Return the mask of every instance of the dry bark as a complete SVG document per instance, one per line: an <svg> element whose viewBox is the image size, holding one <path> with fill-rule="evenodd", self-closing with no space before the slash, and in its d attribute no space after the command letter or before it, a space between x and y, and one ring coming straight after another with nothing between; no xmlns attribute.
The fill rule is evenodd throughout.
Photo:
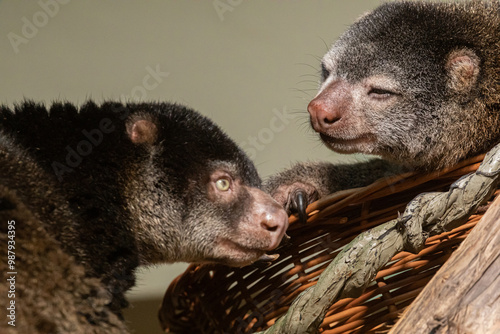
<svg viewBox="0 0 500 334"><path fill-rule="evenodd" d="M396 254L404 250L415 253L421 250L427 237L451 230L463 224L480 205L490 198L500 181L500 145L496 145L485 157L481 165L476 172L463 177L453 184L448 192L423 193L408 204L402 216L376 227L359 235L338 254L321 275L316 285L309 288L296 298L285 315L277 320L275 324L259 334L316 334L329 307L338 300L345 297L356 297L360 295L382 267ZM500 233L488 232L491 244L484 243L479 255L492 253L492 266L486 268L482 279L478 279L478 289L489 289L488 284L498 287L499 282L498 271L498 250L495 257L494 249L498 249ZM464 294L464 305L481 302L473 297L484 298L483 303L497 309L499 301L498 292L489 291L484 294L467 290L460 281L454 281L456 285L451 285L451 290L457 290L458 295ZM461 318L473 323L480 320L470 318L480 316L465 310L457 310L459 314L466 313ZM478 277L476 273L466 265L461 272L463 276ZM416 333L416 323L409 323L409 329L399 330L395 333ZM437 307L437 300L432 304L427 304L424 311L433 312ZM487 323L493 322L493 326L497 326L498 312L488 319ZM422 333L439 333L423 329ZM461 328L452 333L462 333ZM479 330L469 333L484 333ZM480 257L477 262L484 261ZM488 318L483 315L481 319Z"/></svg>
<svg viewBox="0 0 500 334"><path fill-rule="evenodd" d="M498 197L478 224L459 248L436 274L391 331L392 334L401 333L432 333L436 334L453 333L473 334L500 333L500 199Z"/></svg>

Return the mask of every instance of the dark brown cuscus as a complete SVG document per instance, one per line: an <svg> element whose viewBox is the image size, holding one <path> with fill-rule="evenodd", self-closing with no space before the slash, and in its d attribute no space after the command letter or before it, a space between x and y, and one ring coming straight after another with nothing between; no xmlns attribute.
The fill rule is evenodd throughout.
<svg viewBox="0 0 500 334"><path fill-rule="evenodd" d="M1 283L0 288L1 300L5 301L2 316L0 333L125 333L126 328L122 320L111 308L113 297L111 293L98 277L89 276L85 267L76 260L76 256L66 252L62 244L68 243L79 253L82 247L70 243L74 241L73 230L78 219L73 215L57 184L51 181L49 176L19 147L4 135L0 133L0 241L3 247L0 248L2 279L10 279L12 284ZM7 258L13 258L13 262L8 263Z"/></svg>
<svg viewBox="0 0 500 334"><path fill-rule="evenodd" d="M25 102L13 108L0 107L0 200L1 238L7 238L7 222L15 219L20 276L42 281L54 276L50 284L18 284L19 300L26 307L16 320L30 332L37 326L49 328L48 332L69 333L72 325L76 332L100 332L125 331L120 310L127 305L124 294L134 283L137 266L176 261L220 263L235 266L243 266L261 258L266 259L265 253L277 247L285 232L288 222L286 213L269 195L260 190L261 181L253 164L238 146L212 122L195 111L175 104L161 103L124 104L108 102L99 106L90 101L78 109L71 104L55 103L49 108L33 102ZM50 323L43 314L57 314ZM36 296L32 302L23 296Z"/></svg>

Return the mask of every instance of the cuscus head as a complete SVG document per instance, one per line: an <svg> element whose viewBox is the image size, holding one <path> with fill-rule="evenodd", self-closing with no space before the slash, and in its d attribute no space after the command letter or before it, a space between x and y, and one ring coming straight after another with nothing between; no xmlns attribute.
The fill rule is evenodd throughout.
<svg viewBox="0 0 500 334"><path fill-rule="evenodd" d="M236 266L247 265L261 258L268 258L265 253L279 246L288 226L288 218L283 208L269 195L261 190L261 181L251 160L220 128L207 118L192 110L178 105L168 104L127 105L126 136L139 156L140 163L133 167L132 178L129 182L129 205L137 218L140 251L145 263L184 261L197 263L212 262Z"/></svg>
<svg viewBox="0 0 500 334"><path fill-rule="evenodd" d="M494 81L486 72L481 73L486 61L498 60L498 54L487 54L488 46L498 42L492 30L498 29L498 22L490 28L485 26L484 15L494 11L486 4L478 1L471 3L446 3L394 2L388 3L361 17L343 34L322 59L322 77L319 91L308 107L312 126L329 148L340 153L362 153L379 155L389 160L404 164L411 162L415 168L437 168L460 158L446 153L456 151L468 153L469 148L453 148L457 135L467 122L478 121L483 115L477 100L487 95ZM485 36L476 36L480 32Z"/></svg>

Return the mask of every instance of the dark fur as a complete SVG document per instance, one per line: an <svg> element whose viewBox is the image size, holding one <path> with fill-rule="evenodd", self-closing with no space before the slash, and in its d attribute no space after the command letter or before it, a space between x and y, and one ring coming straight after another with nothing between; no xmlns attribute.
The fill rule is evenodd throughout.
<svg viewBox="0 0 500 334"><path fill-rule="evenodd" d="M1 212L3 239L7 220L16 219L20 257L28 261L19 263L19 271L43 279L58 271L56 293L52 300L42 286L17 285L22 294L37 294L41 295L25 311L42 314L33 308L43 297L53 304L55 314L65 311L58 308L64 300L71 300L75 305L82 304L82 308L68 309L70 316L66 319L53 318L54 332L65 333L81 314L98 331L107 332L115 325L121 332L121 309L127 305L124 294L135 282L134 272L138 265L177 261L196 262L215 262L239 266L253 262L280 242L287 225L286 214L272 198L260 190L261 181L252 162L214 123L194 111L181 106L164 103L128 104L108 103L98 106L90 101L78 110L73 105L56 103L48 110L41 104L26 102L12 110L6 107L0 108L0 142L0 170L1 200L13 207ZM42 248L65 263L55 269L47 259L36 265ZM230 190L221 192L213 186L220 175L230 181ZM18 321L27 326L33 326L33 322L21 317ZM81 293L72 284L88 290L88 294ZM35 229L41 231L39 237L32 234ZM69 275L66 283L60 271ZM87 332L87 327L82 327L79 332Z"/></svg>
<svg viewBox="0 0 500 334"><path fill-rule="evenodd" d="M8 299L10 287L5 281L0 286L2 301L15 301L15 328L6 323L12 320L4 315L7 304L3 307L1 329L11 333L121 333L126 331L124 324L117 314L111 311L113 296L99 278L88 275L85 266L74 260L80 256L71 255L63 249L62 244L72 245L76 254L82 249L74 244L73 230L78 219L72 214L68 204L58 187L44 171L20 148L5 136L0 134L0 241L2 245L0 252L2 259L0 267L5 279L12 276L6 272L15 271L15 295ZM7 249L8 241L13 241L15 257L15 270L10 270L7 266ZM8 238L8 221L15 221L13 238Z"/></svg>
<svg viewBox="0 0 500 334"><path fill-rule="evenodd" d="M327 146L336 151L347 153L359 152L378 155L387 161L361 163L345 167L320 164L308 175L297 176L296 170L303 170L301 164L270 179L267 188L282 202L295 184L308 187L308 193L318 192L319 197L343 188L365 185L382 176L403 170L431 171L452 165L463 159L485 152L500 141L500 2L496 0L453 3L408 2L393 2L385 4L359 19L345 32L324 57L322 63L322 81L319 94L309 105L312 125ZM349 140L361 138L359 144L348 144ZM348 168L352 169L348 173L342 172Z"/></svg>

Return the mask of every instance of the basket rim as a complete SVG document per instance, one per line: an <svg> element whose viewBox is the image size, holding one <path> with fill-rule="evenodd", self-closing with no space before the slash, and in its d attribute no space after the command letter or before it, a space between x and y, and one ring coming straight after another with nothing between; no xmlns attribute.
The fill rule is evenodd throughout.
<svg viewBox="0 0 500 334"><path fill-rule="evenodd" d="M361 218L351 219L348 224L334 214L356 207L364 210L363 203L373 201L417 187L430 181L449 185L464 175L475 171L479 166L485 155L483 154L463 161L454 166L440 171L423 174L423 173L412 172L395 175L380 179L365 187L342 190L322 198L307 207L308 220L306 224L299 223L296 215L289 216L290 226L289 230L295 233L304 229L310 229L327 225L351 228L366 229L370 224L363 225L359 227L351 222L360 223ZM203 301L196 296L178 295L188 291L193 285L202 284L203 280L200 275L212 275L211 271L217 272L217 265L203 265L191 264L184 273L175 278L167 289L159 316L164 329L169 327L169 315L161 311L172 306L177 310L195 307L194 303ZM404 259L399 264L382 268L375 277L373 282L379 282L392 273L413 268L424 268L435 266L432 262L416 262L408 266L409 262L418 260L418 257L439 249L441 241L456 235L460 238L449 244L459 244L479 219L480 215L470 217L474 220L461 226L457 229L427 239L428 247L417 255L407 252L403 252L396 255L393 260ZM282 306L267 314L265 319L275 319L286 312L289 306L288 300L293 301L300 292L315 284L311 279L318 275L315 268L315 273L300 276L293 282L299 285L293 289L283 288L288 291L284 300L288 306ZM405 305L408 296L413 294L409 292L409 295L404 295L400 297L388 296L382 304L392 308L394 304ZM314 266L307 267L315 261L307 260L308 262L295 267L287 272L287 278ZM359 301L353 304L356 299L342 299L340 304L350 305L354 306L359 305ZM369 218L376 218L380 214L384 217L384 209L380 211L369 211L374 214ZM328 330L323 333L343 333L336 330L347 327L340 326L333 330ZM384 313L387 318L393 320L396 313ZM190 305L179 305L184 297ZM301 245L314 244L311 240L301 242ZM395 205L385 210L394 210L401 205ZM349 326L354 326L358 322L354 319ZM330 221L334 215L333 221L325 222L327 215ZM326 320L337 319L327 315ZM322 265L323 260L319 258L317 262ZM445 258L435 263L444 263ZM191 317L196 315L188 315L189 311L184 316ZM328 214L320 214L328 209ZM342 314L351 315L350 311ZM302 257L297 260L302 261Z"/></svg>

